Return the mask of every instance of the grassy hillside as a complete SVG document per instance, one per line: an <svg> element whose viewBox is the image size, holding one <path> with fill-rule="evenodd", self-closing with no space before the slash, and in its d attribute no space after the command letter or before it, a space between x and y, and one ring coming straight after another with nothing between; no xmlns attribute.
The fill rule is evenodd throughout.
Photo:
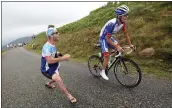
<svg viewBox="0 0 172 108"><path fill-rule="evenodd" d="M120 2L120 5L125 4L131 9L129 14L127 23L128 27L128 31L130 35L133 44L137 46L136 55L130 57L135 60L140 64L138 65L142 66L142 70L148 73L154 72L154 74L166 77L166 76L172 78L171 72L172 67L171 63L172 59L172 2ZM86 61L90 55L95 54L100 50L94 49L93 44L97 43L99 34L102 27L109 19L114 18L114 10L118 5L115 3L109 2L108 4L89 13L89 15L77 21L63 26L57 29L61 33L60 40L56 45L59 51L63 53L67 53L71 54L73 58L81 59ZM39 45L35 51L41 53L41 49L46 40L45 32L40 34L31 42L35 43ZM139 57L138 52L148 47L153 47L155 50L155 55L149 58ZM117 33L116 38L120 43L121 45L125 45L125 41L123 33ZM26 49L31 49L31 45L30 43Z"/></svg>

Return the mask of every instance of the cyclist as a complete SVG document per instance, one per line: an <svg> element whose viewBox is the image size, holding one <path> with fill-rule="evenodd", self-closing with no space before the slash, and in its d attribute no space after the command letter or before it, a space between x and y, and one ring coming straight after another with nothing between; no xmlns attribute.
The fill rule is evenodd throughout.
<svg viewBox="0 0 172 108"><path fill-rule="evenodd" d="M103 64L103 68L101 72L100 71L100 75L106 80L108 80L110 79L106 76L105 71L106 67L108 66L109 58L110 54L109 56L109 50L108 48L116 49L117 51L122 52L123 52L123 50L118 43L112 36L112 34L116 34L120 29L123 29L124 34L130 47L133 48L135 47L131 44L130 37L128 35L126 28L126 20L128 15L129 9L126 5L122 5L118 7L115 10L116 18L114 18L108 21L101 30L99 38L99 42L101 46L101 48L103 55L104 59Z"/></svg>
<svg viewBox="0 0 172 108"><path fill-rule="evenodd" d="M45 43L42 49L41 66L41 73L46 77L52 80L45 84L46 87L51 88L55 88L55 86L51 84L55 82L56 82L59 88L62 92L66 94L67 98L69 99L71 103L73 103L77 102L76 98L75 98L70 94L66 88L63 83L63 81L59 74L59 66L60 66L59 62L62 61L66 61L70 59L70 55L68 54L63 55L65 56L60 56L58 57L57 51L55 46L55 42L58 41L59 37L59 34L54 27L48 27L48 31L47 29L46 34L48 38L47 42Z"/></svg>

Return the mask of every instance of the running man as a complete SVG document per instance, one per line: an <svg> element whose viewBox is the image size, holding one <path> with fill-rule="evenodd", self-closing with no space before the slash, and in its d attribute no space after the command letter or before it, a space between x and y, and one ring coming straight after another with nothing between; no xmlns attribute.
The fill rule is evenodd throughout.
<svg viewBox="0 0 172 108"><path fill-rule="evenodd" d="M49 88L54 88L56 87L52 84L55 82L56 82L59 88L67 97L70 101L71 103L75 103L77 102L76 98L73 97L66 88L63 83L63 81L59 74L59 70L60 64L59 62L64 61L66 61L70 59L70 55L68 54L63 55L65 56L58 56L55 44L55 42L59 40L59 34L54 27L50 27L49 25L47 32L46 30L46 34L48 38L47 42L45 43L42 49L41 66L41 71L44 76L50 79L52 79L44 85Z"/></svg>

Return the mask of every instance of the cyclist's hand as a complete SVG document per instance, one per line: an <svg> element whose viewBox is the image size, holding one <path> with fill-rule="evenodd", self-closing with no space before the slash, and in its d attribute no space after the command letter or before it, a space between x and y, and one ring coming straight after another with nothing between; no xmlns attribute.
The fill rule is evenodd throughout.
<svg viewBox="0 0 172 108"><path fill-rule="evenodd" d="M130 48L134 49L136 47L134 45L130 44L130 46L129 44Z"/></svg>
<svg viewBox="0 0 172 108"><path fill-rule="evenodd" d="M118 52L123 52L124 50L123 51L122 47L118 46L117 49Z"/></svg>
<svg viewBox="0 0 172 108"><path fill-rule="evenodd" d="M130 43L130 48L132 48L135 52L136 50L136 46L135 46L131 44Z"/></svg>
<svg viewBox="0 0 172 108"><path fill-rule="evenodd" d="M66 61L70 59L70 55L68 54L66 54L62 57L64 61Z"/></svg>

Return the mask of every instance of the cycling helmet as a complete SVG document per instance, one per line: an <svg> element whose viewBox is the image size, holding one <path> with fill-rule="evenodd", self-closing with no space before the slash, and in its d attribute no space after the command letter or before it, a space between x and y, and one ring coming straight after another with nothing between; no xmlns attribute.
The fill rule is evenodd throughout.
<svg viewBox="0 0 172 108"><path fill-rule="evenodd" d="M115 14L119 16L123 16L128 14L129 10L129 9L126 5L122 5L118 7L117 7L115 11Z"/></svg>

